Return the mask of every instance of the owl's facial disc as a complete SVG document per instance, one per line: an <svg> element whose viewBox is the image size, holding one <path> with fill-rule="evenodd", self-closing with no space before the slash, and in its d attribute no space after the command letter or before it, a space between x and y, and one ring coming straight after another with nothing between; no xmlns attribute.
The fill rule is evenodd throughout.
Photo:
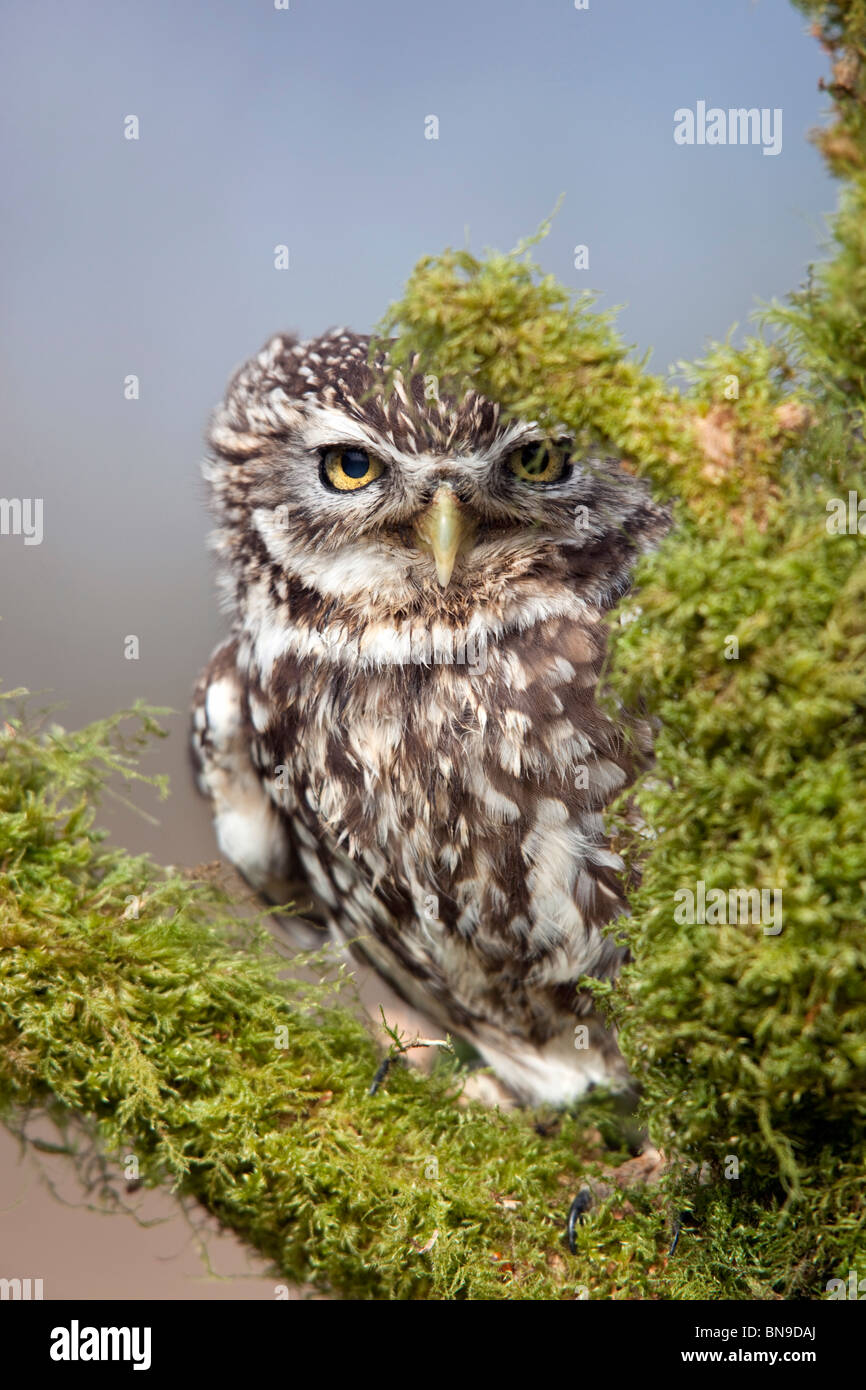
<svg viewBox="0 0 866 1390"><path fill-rule="evenodd" d="M459 500L451 487L443 483L438 488L430 504L415 521L414 531L419 547L431 553L434 559L438 582L443 589L447 587L452 575L458 555L466 553L472 548L477 530L477 522Z"/></svg>

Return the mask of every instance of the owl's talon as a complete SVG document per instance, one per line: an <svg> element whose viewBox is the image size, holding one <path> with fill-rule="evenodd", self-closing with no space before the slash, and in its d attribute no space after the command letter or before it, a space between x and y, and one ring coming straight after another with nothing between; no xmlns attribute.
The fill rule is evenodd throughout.
<svg viewBox="0 0 866 1390"><path fill-rule="evenodd" d="M376 1071L368 1091L368 1096L372 1096L376 1094L387 1077L392 1064L397 1058L390 1054L385 1056Z"/></svg>
<svg viewBox="0 0 866 1390"><path fill-rule="evenodd" d="M583 1186L573 1200L569 1210L567 1222L567 1238L568 1248L571 1254L576 1254L575 1232L577 1223L583 1224L585 1215L592 1203L592 1193L588 1186Z"/></svg>
<svg viewBox="0 0 866 1390"><path fill-rule="evenodd" d="M673 1225L673 1239L668 1252L668 1258L670 1258L675 1254L680 1236L682 1216L678 1215L674 1220Z"/></svg>

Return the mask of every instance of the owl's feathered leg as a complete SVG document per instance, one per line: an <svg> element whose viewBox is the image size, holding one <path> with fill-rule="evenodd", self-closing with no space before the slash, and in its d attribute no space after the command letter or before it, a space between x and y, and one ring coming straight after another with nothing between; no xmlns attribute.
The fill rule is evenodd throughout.
<svg viewBox="0 0 866 1390"><path fill-rule="evenodd" d="M631 1084L626 1064L617 1047L614 1037L596 1014L587 1013L570 1018L561 1031L541 1043L500 1033L482 1024L471 1038L481 1055L520 1102L531 1104L568 1105L597 1085L616 1091L627 1091Z"/></svg>
<svg viewBox="0 0 866 1390"><path fill-rule="evenodd" d="M217 647L198 680L193 697L191 747L198 789L212 801L215 833L220 850L258 893L277 906L300 900L308 910L309 889L297 873L284 821L266 790L250 756L251 724L243 686L236 664L237 639L229 639ZM278 921L296 946L307 948L322 946L327 934L313 923L280 914Z"/></svg>

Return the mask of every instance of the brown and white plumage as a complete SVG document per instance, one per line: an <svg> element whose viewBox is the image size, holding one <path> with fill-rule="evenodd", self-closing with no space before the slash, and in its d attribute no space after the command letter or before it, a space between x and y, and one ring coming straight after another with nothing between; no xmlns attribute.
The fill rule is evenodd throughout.
<svg viewBox="0 0 866 1390"><path fill-rule="evenodd" d="M339 330L307 343L276 336L236 374L211 424L206 472L218 521L214 542L231 632L201 676L195 699L193 736L201 788L212 797L219 847L272 901L285 901L299 879L314 896L332 935L379 972L407 1001L472 1043L522 1100L562 1102L623 1071L614 1041L573 987L580 974L613 975L623 951L598 929L622 912L621 863L607 845L601 811L634 774L623 731L596 704L596 687L605 651L604 613L626 590L631 562L665 530L666 516L616 461L569 462L559 480L538 483L520 464L521 451L543 439L533 424L503 420L497 405L472 394L459 403L426 399L423 379L396 380L392 394L372 394L367 339ZM367 457L372 481L340 492L329 483L328 459L362 470ZM575 1024L588 1024L590 1047L575 1047ZM442 536L453 537L449 559L442 559Z"/></svg>

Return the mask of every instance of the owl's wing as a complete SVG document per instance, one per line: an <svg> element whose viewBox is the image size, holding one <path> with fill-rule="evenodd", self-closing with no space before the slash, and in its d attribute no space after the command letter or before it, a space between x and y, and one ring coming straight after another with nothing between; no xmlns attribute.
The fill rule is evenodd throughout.
<svg viewBox="0 0 866 1390"><path fill-rule="evenodd" d="M220 851L258 892L274 904L298 903L308 915L313 915L310 893L297 868L285 819L269 796L249 753L253 731L242 679L236 667L237 640L231 637L217 648L199 678L194 691L192 709L191 748L198 789L211 799L215 830ZM296 943L306 947L322 945L323 931L311 923L281 916L280 920Z"/></svg>

